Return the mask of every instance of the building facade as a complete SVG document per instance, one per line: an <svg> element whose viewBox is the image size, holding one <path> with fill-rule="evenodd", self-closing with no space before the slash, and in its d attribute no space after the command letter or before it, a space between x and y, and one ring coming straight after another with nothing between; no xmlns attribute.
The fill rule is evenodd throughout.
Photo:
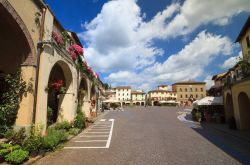
<svg viewBox="0 0 250 165"><path fill-rule="evenodd" d="M171 100L177 100L177 93L173 91L168 91L167 86L168 85L159 85L156 90L152 90L148 92L147 99L149 105L159 105L164 102Z"/></svg>
<svg viewBox="0 0 250 165"><path fill-rule="evenodd" d="M177 95L177 100L181 102L181 104L186 104L186 103L190 104L189 101L191 102L195 100L199 100L205 97L206 97L206 91L205 84L207 83L203 82L187 81L182 81L184 82L179 82L175 83L172 85L172 89Z"/></svg>
<svg viewBox="0 0 250 165"><path fill-rule="evenodd" d="M211 96L222 96L223 94L223 88L226 81L225 78L225 74L226 76L227 72L223 73L221 73L213 76L212 79L214 81L214 85L208 90L208 95Z"/></svg>
<svg viewBox="0 0 250 165"><path fill-rule="evenodd" d="M131 94L131 100L133 105L142 106L146 105L145 104L145 99L146 95L143 91L139 90L135 91L132 91Z"/></svg>
<svg viewBox="0 0 250 165"><path fill-rule="evenodd" d="M122 101L127 102L131 100L131 87L129 86L119 86L115 88L116 96L117 100L122 102L124 102Z"/></svg>
<svg viewBox="0 0 250 165"><path fill-rule="evenodd" d="M8 90L4 81L5 75L17 73L20 69L23 81L30 85L30 90L23 96L18 109L17 117L15 123L16 128L22 127L29 128L32 124L42 125L45 130L49 124L66 120L71 122L75 119L77 105L80 105L88 118L96 112L98 101L98 90L101 85L100 81L89 67L85 66L78 60L74 58L70 52L70 48L77 45L78 48L82 46L75 32L68 31L62 26L53 13L43 1L39 0L20 1L12 0L0 0L0 17L1 23L0 36L0 91L1 94ZM63 91L56 91L51 87L60 81ZM78 69L80 65L87 69L84 72ZM23 10L24 5L30 10ZM83 55L79 58L85 59ZM51 112L52 113L48 113L48 107ZM67 40L62 40L67 37Z"/></svg>
<svg viewBox="0 0 250 165"><path fill-rule="evenodd" d="M250 105L250 59L250 23L250 18L249 16L245 24L239 34L236 40L236 42L240 43L243 55L243 59L233 67L229 69L225 76L225 83L223 89L223 94L224 104L226 119L228 121L233 118L235 119L237 128L239 129L246 130L250 130L250 113L249 109Z"/></svg>

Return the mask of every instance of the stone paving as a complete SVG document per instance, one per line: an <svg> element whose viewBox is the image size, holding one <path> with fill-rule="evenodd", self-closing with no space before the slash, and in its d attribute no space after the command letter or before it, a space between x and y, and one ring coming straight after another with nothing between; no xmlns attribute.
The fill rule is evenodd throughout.
<svg viewBox="0 0 250 165"><path fill-rule="evenodd" d="M238 159L233 156L224 148L220 146L214 141L211 140L211 138L216 140L219 136L201 127L194 129L177 119L178 113L182 108L168 107L134 107L130 108L124 108L124 111L111 111L101 118L106 119L115 119L115 121L112 138L109 148L101 148L63 149L52 154L36 162L36 164L47 165L45 164L51 165L56 164L61 165L68 164L72 165L76 164L99 165L176 165L199 164L203 165L218 164L241 164ZM73 142L71 140L68 144Z"/></svg>

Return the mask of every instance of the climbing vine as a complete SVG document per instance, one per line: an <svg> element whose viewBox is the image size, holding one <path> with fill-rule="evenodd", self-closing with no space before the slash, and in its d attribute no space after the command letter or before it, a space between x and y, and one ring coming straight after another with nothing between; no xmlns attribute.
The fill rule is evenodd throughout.
<svg viewBox="0 0 250 165"><path fill-rule="evenodd" d="M21 77L21 72L20 70L16 72L17 73L6 75L4 79L7 89L1 94L0 107L0 135L1 135L7 131L5 130L7 130L14 125L17 115L19 107L19 105L24 95L27 95L27 91L28 92L32 90L32 84L30 83L27 84Z"/></svg>
<svg viewBox="0 0 250 165"><path fill-rule="evenodd" d="M248 54L247 54L241 58L240 59L239 64L241 68L243 76L246 77L250 77L250 52L249 50Z"/></svg>

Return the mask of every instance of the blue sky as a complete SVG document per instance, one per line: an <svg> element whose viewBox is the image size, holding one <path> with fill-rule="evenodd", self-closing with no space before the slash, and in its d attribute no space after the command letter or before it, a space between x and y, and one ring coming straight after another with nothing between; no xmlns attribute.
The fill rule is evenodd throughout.
<svg viewBox="0 0 250 165"><path fill-rule="evenodd" d="M204 1L196 0L182 1L178 0L174 1L160 0L155 1L135 0L115 0L111 1L101 0L45 0L51 8L58 19L65 28L76 32L81 40L85 48L85 57L88 62L101 77L104 82L107 82L113 86L122 85L130 85L135 88L146 90L153 89L159 84L166 84L170 85L174 82L188 80L206 81L208 87L212 85L211 78L212 75L225 71L234 65L240 53L240 45L234 42L237 36L249 15L250 9L250 4L248 0L224 0L220 1L214 0Z"/></svg>

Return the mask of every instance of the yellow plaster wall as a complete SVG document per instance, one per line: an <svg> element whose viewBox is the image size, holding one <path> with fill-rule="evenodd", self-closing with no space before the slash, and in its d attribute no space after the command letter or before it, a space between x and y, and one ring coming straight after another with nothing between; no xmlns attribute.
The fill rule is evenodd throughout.
<svg viewBox="0 0 250 165"><path fill-rule="evenodd" d="M242 117L240 112L238 100L238 97L241 92L245 92L248 96L249 99L250 97L250 80L248 80L237 84L233 86L232 85L232 90L233 96L232 94L233 99L234 111L236 122L238 128L242 129L242 122L241 117Z"/></svg>
<svg viewBox="0 0 250 165"><path fill-rule="evenodd" d="M198 100L203 98L204 97L206 97L206 90L205 85L201 84L183 85L181 85L177 84L179 85L174 85L173 90L174 88L177 92L177 100L182 101L187 101L191 94L192 94L194 98ZM196 94L198 94L198 98L196 98ZM180 87L183 90L181 91L180 92ZM186 93L185 88L187 88L187 92ZM190 92L190 87L193 90L191 91ZM201 88L203 88L203 91L201 91ZM188 95L188 98L186 98L186 95ZM196 93L196 89L197 87L197 91ZM203 96L202 98L201 95L203 95ZM182 94L182 99L181 97Z"/></svg>
<svg viewBox="0 0 250 165"><path fill-rule="evenodd" d="M36 68L32 66L22 66L21 71L22 76L23 80L27 82L27 86L29 82L30 83L31 83L33 91L27 93L27 95L24 95L20 104L20 108L18 111L18 113L15 125L17 126L15 127L28 127L32 125L33 114L34 96L35 77L36 73Z"/></svg>
<svg viewBox="0 0 250 165"><path fill-rule="evenodd" d="M39 24L36 24L35 19L35 15L37 12L41 13L41 9L39 9L35 3L31 0L22 0L21 4L19 1L20 0L8 0L9 2L16 11L21 18L25 24L33 40L35 46L39 40ZM41 21L41 16L40 19Z"/></svg>
<svg viewBox="0 0 250 165"><path fill-rule="evenodd" d="M243 37L242 38L240 42L242 50L243 55L249 54L248 53L249 50L250 52L250 48L247 48L246 37L249 36L250 38L250 26L247 31Z"/></svg>
<svg viewBox="0 0 250 165"><path fill-rule="evenodd" d="M36 124L43 125L46 129L47 113L47 98L48 94L46 90L48 83L49 77L51 70L55 63L57 63L60 65L64 72L66 80L66 84L69 84L69 80L72 75L72 80L65 94L59 96L59 106L60 104L58 120L59 122L65 120L72 121L74 118L76 112L77 104L78 79L78 74L75 65L72 60L68 57L64 57L63 53L53 47L49 44L45 44L43 48L44 49L41 54L40 61L40 65L38 85L38 95L37 99L36 118ZM52 15L49 10L47 10L45 20L45 29L44 40L48 41L51 39L51 35L53 28L53 21L54 19Z"/></svg>

